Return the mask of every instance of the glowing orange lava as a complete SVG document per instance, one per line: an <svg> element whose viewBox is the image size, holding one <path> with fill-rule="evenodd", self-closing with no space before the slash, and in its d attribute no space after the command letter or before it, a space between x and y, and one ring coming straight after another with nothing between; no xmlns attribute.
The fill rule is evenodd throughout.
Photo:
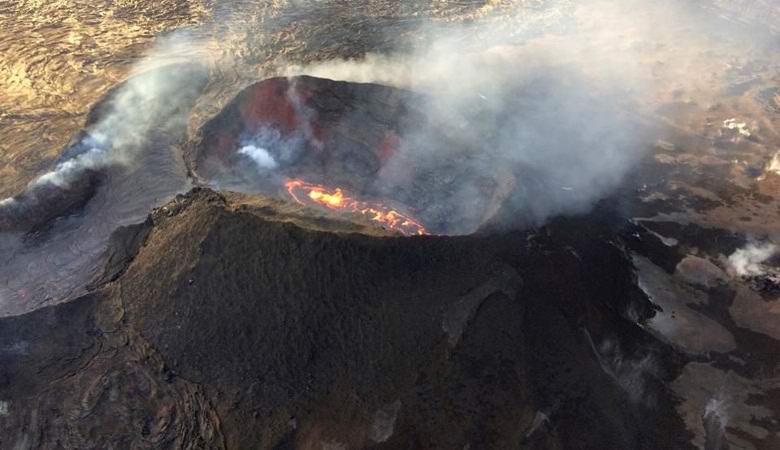
<svg viewBox="0 0 780 450"><path fill-rule="evenodd" d="M363 215L384 227L398 231L406 235L427 235L425 228L417 221L407 215L385 206L380 203L360 201L350 197L340 188L330 189L324 186L303 181L299 179L290 179L285 184L287 191L295 201L303 205L308 205L301 199L306 199L311 202L334 210Z"/></svg>

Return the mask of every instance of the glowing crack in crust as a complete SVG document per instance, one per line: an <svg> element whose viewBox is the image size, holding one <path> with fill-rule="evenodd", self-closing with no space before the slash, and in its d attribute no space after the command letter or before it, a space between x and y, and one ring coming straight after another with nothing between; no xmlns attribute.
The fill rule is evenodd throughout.
<svg viewBox="0 0 780 450"><path fill-rule="evenodd" d="M341 188L330 188L320 185L306 182L299 179L290 179L284 185L292 198L300 204L305 205L312 203L334 210L363 215L380 226L400 232L405 235L426 235L427 231L421 223L407 215L377 202L368 202L355 199L346 194ZM301 199L307 199L306 203Z"/></svg>

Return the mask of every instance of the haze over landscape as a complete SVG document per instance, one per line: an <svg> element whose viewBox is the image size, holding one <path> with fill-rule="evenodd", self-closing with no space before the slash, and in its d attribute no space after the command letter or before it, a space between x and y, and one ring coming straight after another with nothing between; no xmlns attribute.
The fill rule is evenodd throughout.
<svg viewBox="0 0 780 450"><path fill-rule="evenodd" d="M0 8L0 448L297 448L780 449L780 24L780 5L771 0L628 0L386 1L275 0L51 1L9 0Z"/></svg>

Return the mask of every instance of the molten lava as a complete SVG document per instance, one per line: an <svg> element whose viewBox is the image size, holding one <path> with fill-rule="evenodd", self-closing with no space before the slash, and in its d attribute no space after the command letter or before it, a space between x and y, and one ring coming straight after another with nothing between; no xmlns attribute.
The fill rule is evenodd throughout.
<svg viewBox="0 0 780 450"><path fill-rule="evenodd" d="M327 207L327 208L354 214L360 214L384 227L401 232L406 235L423 235L427 234L423 225L411 217L380 203L357 200L349 196L340 188L330 189L324 186L306 182L299 179L290 179L285 184L288 192L295 201L303 205L308 205L301 199L307 199L311 203Z"/></svg>

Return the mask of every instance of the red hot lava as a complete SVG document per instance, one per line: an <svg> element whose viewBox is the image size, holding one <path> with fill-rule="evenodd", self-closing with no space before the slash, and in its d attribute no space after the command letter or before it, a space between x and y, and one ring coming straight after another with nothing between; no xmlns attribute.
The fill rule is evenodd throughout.
<svg viewBox="0 0 780 450"><path fill-rule="evenodd" d="M325 186L306 182L299 179L290 179L285 184L287 191L295 201L303 205L316 204L335 210L355 214L360 214L384 227L400 232L405 235L423 235L428 234L422 224L407 215L380 203L361 201L351 197L338 187L331 189Z"/></svg>

